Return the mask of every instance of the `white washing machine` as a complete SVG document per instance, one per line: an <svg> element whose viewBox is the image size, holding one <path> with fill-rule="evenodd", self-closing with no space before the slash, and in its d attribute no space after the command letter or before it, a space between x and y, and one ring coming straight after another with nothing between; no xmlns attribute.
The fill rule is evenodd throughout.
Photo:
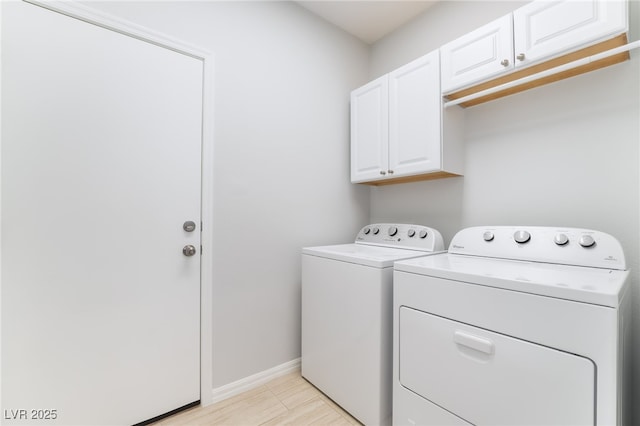
<svg viewBox="0 0 640 426"><path fill-rule="evenodd" d="M302 256L302 376L360 421L368 425L387 425L391 423L392 337L392 294L393 263L398 260L430 255L445 250L442 236L437 230L423 226L402 224L373 224L361 228L353 244L303 248Z"/></svg>
<svg viewBox="0 0 640 426"><path fill-rule="evenodd" d="M628 359L630 297L626 297L628 273L622 248L614 237L597 231L569 228L525 227L473 227L458 232L451 242L448 253L419 259L396 262L394 277L394 343L393 424L399 425L622 425L625 370Z"/></svg>

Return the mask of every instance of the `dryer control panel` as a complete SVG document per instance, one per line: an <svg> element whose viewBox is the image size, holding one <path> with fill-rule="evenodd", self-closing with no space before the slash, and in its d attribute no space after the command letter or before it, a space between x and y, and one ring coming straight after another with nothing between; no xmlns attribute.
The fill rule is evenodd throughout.
<svg viewBox="0 0 640 426"><path fill-rule="evenodd" d="M430 252L445 251L443 239L439 231L432 228L420 225L405 224L377 223L365 226L359 231L355 241L356 244L378 245L388 247L400 248Z"/></svg>
<svg viewBox="0 0 640 426"><path fill-rule="evenodd" d="M448 253L548 263L625 270L626 266L623 249L617 239L610 235L602 232L587 229L523 226L488 226L467 228L458 232L451 241Z"/></svg>

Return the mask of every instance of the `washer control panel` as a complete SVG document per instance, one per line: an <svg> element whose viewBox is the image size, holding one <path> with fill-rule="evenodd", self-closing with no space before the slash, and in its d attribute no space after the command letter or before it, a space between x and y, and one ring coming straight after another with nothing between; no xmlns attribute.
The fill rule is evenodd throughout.
<svg viewBox="0 0 640 426"><path fill-rule="evenodd" d="M460 231L454 236L449 247L449 253L559 264L607 268L625 270L626 266L623 249L619 242L611 235L601 232L587 229L522 226L488 226L467 228Z"/></svg>
<svg viewBox="0 0 640 426"><path fill-rule="evenodd" d="M439 231L422 225L402 224L377 223L365 226L359 232L354 243L361 244L376 245L432 252L445 250L443 239Z"/></svg>

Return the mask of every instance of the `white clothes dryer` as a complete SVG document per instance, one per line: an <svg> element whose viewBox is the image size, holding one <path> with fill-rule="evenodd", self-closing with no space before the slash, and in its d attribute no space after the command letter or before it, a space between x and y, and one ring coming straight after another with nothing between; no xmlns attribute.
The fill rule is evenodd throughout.
<svg viewBox="0 0 640 426"><path fill-rule="evenodd" d="M616 238L602 232L571 228L523 227L467 227L452 238L448 253L425 258L396 262L394 276L394 339L393 424L399 425L625 425L623 417L625 368L630 358L628 352L630 299L627 295L628 273L622 248Z"/></svg>
<svg viewBox="0 0 640 426"><path fill-rule="evenodd" d="M417 225L381 223L366 226L358 232L355 243L317 247L310 247L302 249L302 376L360 421L368 425L387 425L391 423L392 345L392 293L393 262L399 260L428 255L445 251L441 234L435 229Z"/></svg>

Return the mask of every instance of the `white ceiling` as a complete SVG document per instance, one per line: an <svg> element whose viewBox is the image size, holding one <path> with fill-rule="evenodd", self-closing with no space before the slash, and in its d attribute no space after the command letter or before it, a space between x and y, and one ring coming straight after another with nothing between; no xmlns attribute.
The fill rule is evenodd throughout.
<svg viewBox="0 0 640 426"><path fill-rule="evenodd" d="M358 0L331 0L311 1L301 0L298 4L342 29L350 33L365 42L370 44L385 36L435 4L438 0L395 0L362 1Z"/></svg>

